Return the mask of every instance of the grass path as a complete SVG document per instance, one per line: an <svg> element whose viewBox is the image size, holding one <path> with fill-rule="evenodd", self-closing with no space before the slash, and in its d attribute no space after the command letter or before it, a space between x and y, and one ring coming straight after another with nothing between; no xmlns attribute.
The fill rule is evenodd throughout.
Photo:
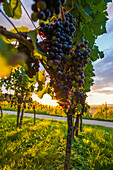
<svg viewBox="0 0 113 170"><path fill-rule="evenodd" d="M85 124L98 125L103 126L113 128L113 122L106 121L102 121L92 120L83 119L83 124ZM46 115L38 115L37 113L36 118L47 119L49 119L63 121L67 121L67 118L65 117L52 116ZM3 113L8 114L18 115L17 114L17 112L13 111L3 111ZM24 116L29 117L34 117L34 115L29 113L24 113Z"/></svg>

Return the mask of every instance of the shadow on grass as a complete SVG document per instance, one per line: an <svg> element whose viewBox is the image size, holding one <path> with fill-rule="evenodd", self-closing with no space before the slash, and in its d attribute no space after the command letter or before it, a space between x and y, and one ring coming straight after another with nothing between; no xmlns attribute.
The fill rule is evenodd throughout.
<svg viewBox="0 0 113 170"><path fill-rule="evenodd" d="M46 169L46 167L56 169L55 167L62 163L61 159L58 158L58 151L59 143L52 142L51 144L52 139L54 142L55 138L51 137L53 132L55 134L54 130L59 128L53 123L58 121L40 120L42 119L36 121L37 125L34 126L32 123L32 118L25 118L24 124L22 129L18 129L13 131L10 129L8 129L8 133L4 134L3 135L0 141L0 145L1 149L0 154L0 159L1 165L0 167L4 168L5 165L9 166L12 169L27 169L25 168L32 169L38 169L36 168L42 169ZM52 143L56 144L55 149L53 148L52 148ZM41 146L40 146L37 151L37 144L41 144ZM9 119L9 115L8 114L7 119ZM30 164L32 168L28 167ZM47 125L46 126L46 121L47 121ZM34 153L34 156L31 154ZM57 138L56 141L57 142Z"/></svg>

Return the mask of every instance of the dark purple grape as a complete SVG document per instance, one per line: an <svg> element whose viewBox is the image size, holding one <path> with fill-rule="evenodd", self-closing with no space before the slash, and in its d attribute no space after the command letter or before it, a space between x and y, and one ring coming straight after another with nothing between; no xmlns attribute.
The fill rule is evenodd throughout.
<svg viewBox="0 0 113 170"><path fill-rule="evenodd" d="M47 18L51 16L51 13L49 9L47 9L44 11ZM46 20L47 20L47 19L46 18Z"/></svg>
<svg viewBox="0 0 113 170"><path fill-rule="evenodd" d="M83 42L86 44L86 46L89 42L87 40Z"/></svg>
<svg viewBox="0 0 113 170"><path fill-rule="evenodd" d="M41 12L38 12L37 17L38 15L38 18L43 20L44 18L45 20L45 16L46 17L44 12L43 11L39 11Z"/></svg>
<svg viewBox="0 0 113 170"><path fill-rule="evenodd" d="M37 4L33 4L32 6L32 10L35 12L38 12L36 5Z"/></svg>

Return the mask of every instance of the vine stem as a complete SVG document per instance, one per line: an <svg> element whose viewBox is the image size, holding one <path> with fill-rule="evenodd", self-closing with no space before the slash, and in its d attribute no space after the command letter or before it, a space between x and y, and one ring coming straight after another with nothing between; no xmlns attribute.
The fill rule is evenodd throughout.
<svg viewBox="0 0 113 170"><path fill-rule="evenodd" d="M36 29L36 27L33 21L32 21L30 16L27 11L25 7L21 1L21 0L20 1L20 2L22 6L28 17L32 23L35 29Z"/></svg>
<svg viewBox="0 0 113 170"><path fill-rule="evenodd" d="M13 23L4 13L0 8L0 11L2 14L10 23L14 28L19 35L21 36L17 29Z"/></svg>
<svg viewBox="0 0 113 170"><path fill-rule="evenodd" d="M62 21L66 21L66 19L64 13L63 7L61 5L61 11Z"/></svg>
<svg viewBox="0 0 113 170"><path fill-rule="evenodd" d="M11 32L6 30L4 27L0 26L0 34L1 34L8 38L9 39L14 39L18 40L18 41L26 46L31 50L29 51L33 51L34 50L34 46L31 44L33 43L31 43L25 38L23 37L25 36L19 36L22 34L14 33ZM25 35L25 32L24 33ZM27 32L26 33L27 35Z"/></svg>

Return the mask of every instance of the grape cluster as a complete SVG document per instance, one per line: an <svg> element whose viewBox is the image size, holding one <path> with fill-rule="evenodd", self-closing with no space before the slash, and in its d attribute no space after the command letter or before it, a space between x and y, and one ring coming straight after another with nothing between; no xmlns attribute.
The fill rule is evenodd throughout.
<svg viewBox="0 0 113 170"><path fill-rule="evenodd" d="M54 23L48 24L44 24L43 22L40 24L41 28L39 30L39 34L44 37L46 37L46 39L44 41L45 47L47 52L47 56L48 64L50 67L51 65L53 69L55 69L63 62L67 60L66 54L67 55L69 55L72 48L72 41L73 33L75 30L74 23L72 23L73 19L73 16L71 14L67 14L66 21L61 21L61 18L58 18L60 19L54 21Z"/></svg>
<svg viewBox="0 0 113 170"><path fill-rule="evenodd" d="M74 99L76 104L81 104L83 107L85 104L85 102L87 95L85 94L80 90L76 89L76 91L74 93Z"/></svg>
<svg viewBox="0 0 113 170"><path fill-rule="evenodd" d="M40 36L44 37L44 39L43 43L45 47L46 52L48 69L49 69L51 73L50 78L51 78L50 83L51 87L54 87L54 90L56 98L57 99L59 104L65 108L67 108L71 104L68 100L70 92L72 88L79 89L83 85L85 76L84 75L84 68L87 63L88 63L88 59L90 55L91 50L87 48L88 42L89 41L83 41L85 42L78 44L75 48L73 45L73 41L72 41L74 30L75 32L75 25L73 17L70 13L66 14L65 15L66 20L62 22L61 18L56 19L53 23L47 24L41 23L40 26L39 32Z"/></svg>
<svg viewBox="0 0 113 170"><path fill-rule="evenodd" d="M41 19L45 21L49 18L47 17L51 17L55 14L59 15L58 14L60 13L60 7L65 4L66 0L54 0L56 1L52 0L34 0L35 2L32 6L33 13L32 13L31 17L33 21L37 21L37 19Z"/></svg>
<svg viewBox="0 0 113 170"><path fill-rule="evenodd" d="M32 56L34 55L31 54L31 52L28 48L28 47L20 43L19 42L18 51L25 54L26 56L27 54L27 59L26 63L28 68L26 69L26 73L30 78L34 77L32 76L37 74L35 73L39 71L39 60L38 60Z"/></svg>
<svg viewBox="0 0 113 170"><path fill-rule="evenodd" d="M55 83L51 78L51 84L54 84L54 87L56 94L57 99L60 100L62 97L62 102L65 103L66 101L67 95L68 97L69 88L71 88L71 79L70 82L70 86L68 85L69 81L69 76L67 71L68 69L67 64L69 59L68 56L69 55L71 54L72 44L73 43L72 40L73 34L75 30L74 24L75 26L74 20L72 15L68 13L69 14L65 14L66 20L67 21L61 21L61 18L59 18L52 23L50 24L46 24L42 23L40 24L41 28L39 30L41 36L46 37L44 40L45 48L47 52L47 63L50 71L54 74L53 77L55 77L55 81L59 81ZM64 89L65 91L62 90Z"/></svg>
<svg viewBox="0 0 113 170"><path fill-rule="evenodd" d="M75 92L74 91L74 96L75 106L78 106L76 105L81 104L82 108L81 111L82 115L84 112L87 112L87 107L85 107L85 102L87 95L83 93L80 89L78 90L77 88Z"/></svg>
<svg viewBox="0 0 113 170"><path fill-rule="evenodd" d="M72 66L70 70L71 72L75 71L74 72L72 80L72 84L75 88L77 87L81 87L84 82L84 77L85 79L84 72L84 68L88 62L88 57L89 59L90 55L89 53L92 51L89 49L87 49L88 41L83 41L85 42L81 43L78 45L77 46L74 52L71 53L72 59L71 57Z"/></svg>
<svg viewBox="0 0 113 170"><path fill-rule="evenodd" d="M51 84L54 84L54 89L56 93L56 99L59 100L59 104L63 106L65 105L65 108L68 108L70 104L71 103L67 101L69 95L72 88L79 89L83 85L85 76L84 73L84 68L87 63L88 63L88 59L90 56L90 49L87 49L87 45L88 43L86 40L85 42L78 45L76 47L75 51L71 51L70 53L71 54L67 56L67 60L65 61L63 58L62 65L61 64L53 71L55 79L51 80ZM83 102L78 99L82 98L78 95L80 94L76 92L75 94L76 98L76 104L83 103ZM64 64L63 62L64 60Z"/></svg>

